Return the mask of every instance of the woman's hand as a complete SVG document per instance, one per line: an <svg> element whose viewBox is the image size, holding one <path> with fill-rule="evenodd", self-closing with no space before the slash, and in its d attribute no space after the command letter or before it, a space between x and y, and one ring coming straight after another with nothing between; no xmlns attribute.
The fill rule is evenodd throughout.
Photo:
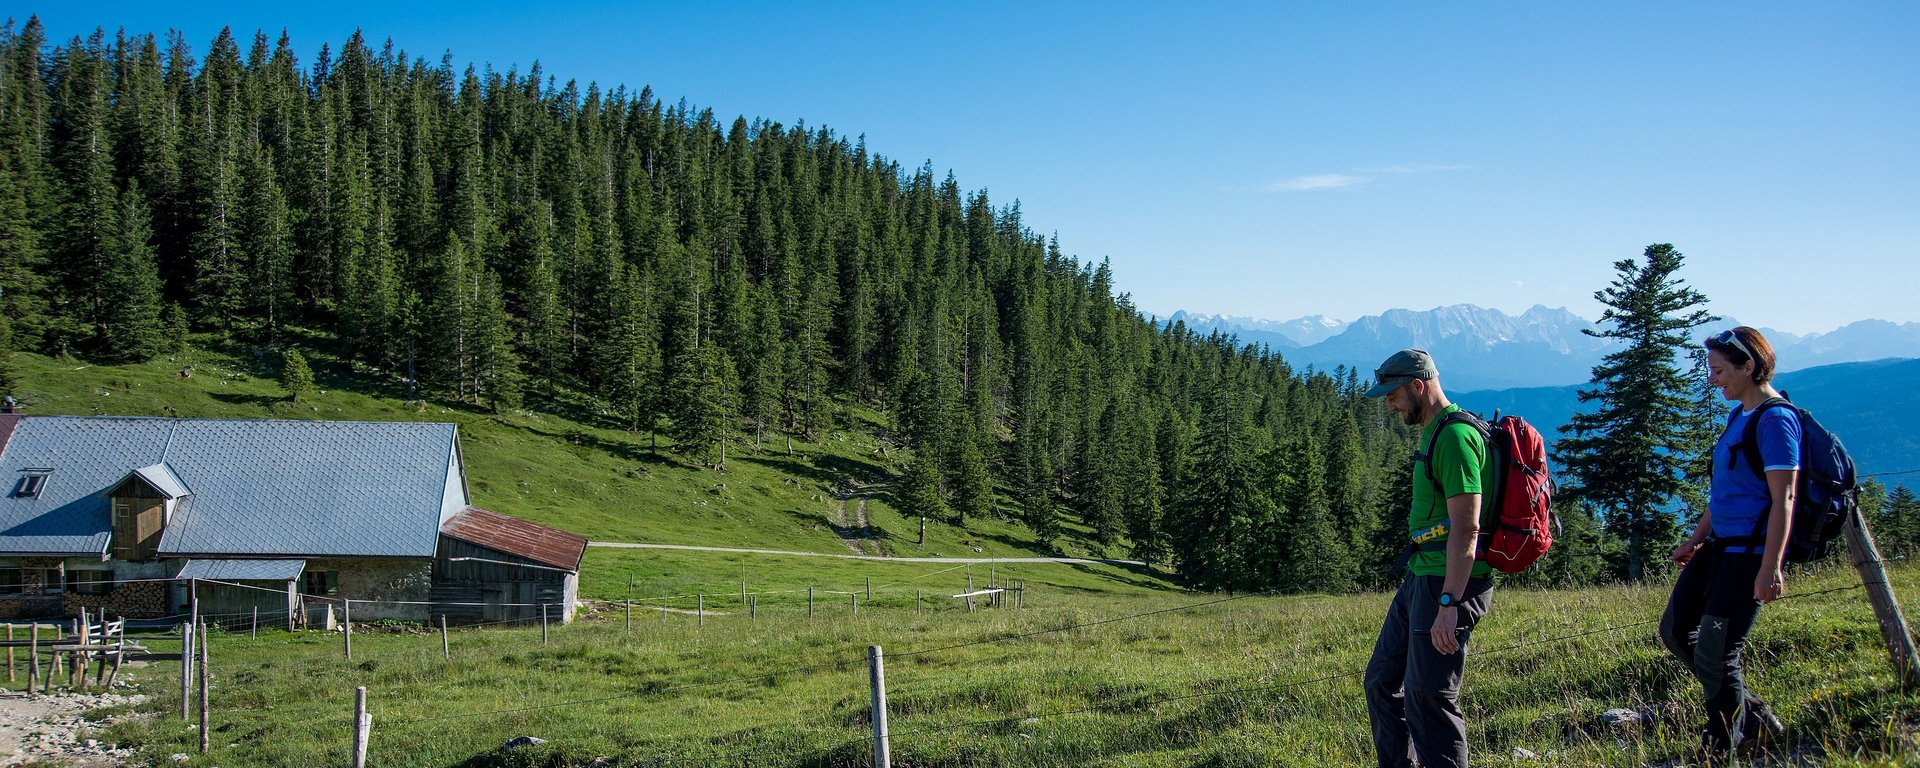
<svg viewBox="0 0 1920 768"><path fill-rule="evenodd" d="M1781 568L1763 566L1757 575L1754 586L1754 598L1763 604L1780 598L1784 592L1784 575Z"/></svg>

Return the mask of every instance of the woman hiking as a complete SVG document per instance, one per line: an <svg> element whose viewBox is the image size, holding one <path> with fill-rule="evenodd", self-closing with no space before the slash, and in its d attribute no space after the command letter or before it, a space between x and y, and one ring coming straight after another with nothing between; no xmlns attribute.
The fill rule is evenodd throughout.
<svg viewBox="0 0 1920 768"><path fill-rule="evenodd" d="M1706 339L1709 382L1727 400L1735 402L1725 431L1713 450L1713 469L1708 506L1692 533L1670 556L1681 569L1659 627L1664 646L1684 662L1703 687L1707 715L1701 742L1701 763L1715 767L1729 764L1736 750L1746 752L1763 736L1781 732L1781 721L1746 687L1740 658L1745 641L1762 605L1781 596L1784 589L1783 559L1790 531L1801 452L1801 426L1794 407L1761 407L1781 394L1770 384L1776 361L1772 347L1757 330L1742 325ZM1754 434L1757 447L1740 444L1746 434ZM1747 430L1747 420L1758 418L1757 432Z"/></svg>

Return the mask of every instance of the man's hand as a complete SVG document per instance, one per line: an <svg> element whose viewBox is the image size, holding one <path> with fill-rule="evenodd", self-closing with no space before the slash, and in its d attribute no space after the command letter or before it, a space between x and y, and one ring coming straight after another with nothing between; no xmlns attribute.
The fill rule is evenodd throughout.
<svg viewBox="0 0 1920 768"><path fill-rule="evenodd" d="M1447 606L1439 608L1429 634L1430 640L1435 650L1444 655L1450 655L1460 650L1456 631L1458 624L1459 607Z"/></svg>
<svg viewBox="0 0 1920 768"><path fill-rule="evenodd" d="M1692 559L1699 548L1700 544L1690 541L1686 541L1679 545L1670 556L1670 561L1677 565L1684 566Z"/></svg>

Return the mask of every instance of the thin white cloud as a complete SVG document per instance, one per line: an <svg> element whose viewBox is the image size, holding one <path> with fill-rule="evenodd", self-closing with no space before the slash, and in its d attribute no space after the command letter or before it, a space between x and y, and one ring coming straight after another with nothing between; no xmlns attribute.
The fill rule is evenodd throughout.
<svg viewBox="0 0 1920 768"><path fill-rule="evenodd" d="M1372 175L1413 174L1466 170L1470 170L1473 166L1452 164L1395 164L1362 169L1359 173Z"/></svg>
<svg viewBox="0 0 1920 768"><path fill-rule="evenodd" d="M1280 192L1305 191L1342 188L1356 186L1370 181L1372 177L1349 174L1320 174L1273 180L1262 185L1261 190L1268 192Z"/></svg>
<svg viewBox="0 0 1920 768"><path fill-rule="evenodd" d="M1470 170L1473 166L1463 165L1421 164L1394 164L1364 168L1353 172L1306 175L1276 179L1257 185L1256 190L1266 193L1301 192L1355 187L1367 184L1382 176Z"/></svg>

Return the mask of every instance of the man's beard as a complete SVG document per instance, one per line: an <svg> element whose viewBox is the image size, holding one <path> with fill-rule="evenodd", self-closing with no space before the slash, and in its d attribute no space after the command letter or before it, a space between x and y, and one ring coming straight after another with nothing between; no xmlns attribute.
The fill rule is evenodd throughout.
<svg viewBox="0 0 1920 768"><path fill-rule="evenodd" d="M1423 402L1414 402L1402 416L1404 423L1410 426L1420 426L1426 421L1428 412L1428 405Z"/></svg>

